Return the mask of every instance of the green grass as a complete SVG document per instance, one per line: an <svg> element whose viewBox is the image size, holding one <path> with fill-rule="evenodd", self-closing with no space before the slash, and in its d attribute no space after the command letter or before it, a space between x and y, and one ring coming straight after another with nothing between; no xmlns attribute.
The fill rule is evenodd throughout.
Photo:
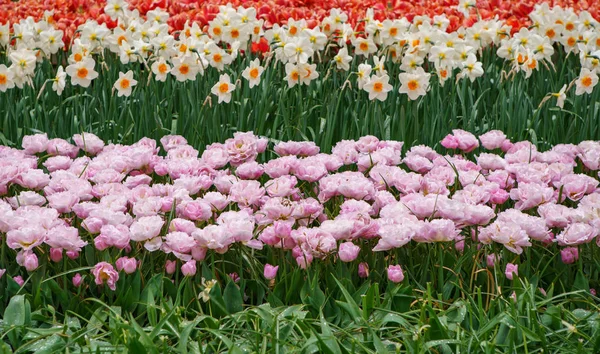
<svg viewBox="0 0 600 354"><path fill-rule="evenodd" d="M224 255L212 254L202 263L194 277L170 276L163 272L164 255L151 254L144 258L138 271L130 275L122 273L115 292L95 284L89 270L96 260L117 257L118 250L106 250L95 255L89 244L79 259L56 264L42 257L39 269L30 274L5 260L0 264L9 270L0 281L0 345L11 346L15 352L150 352L197 353L236 352L369 353L373 352L432 353L482 352L573 353L597 352L600 347L599 299L589 289L600 287L597 245L581 245L579 262L569 265L562 264L558 245L530 248L520 256L503 249L501 245L487 245L479 249L475 243L468 242L463 253L456 251L451 244L415 244L387 253L364 252L359 260L346 264L329 259L315 260L308 270L298 269L291 257L276 250L256 253L238 245ZM387 280L385 267L391 263L402 263L406 279L398 285ZM276 261L280 266L278 277L272 283L262 277L262 264ZM519 263L519 276L510 281L503 276L506 262ZM355 271L359 261L367 261L371 269L368 278L360 279ZM494 268L486 268L486 255L492 252L502 255L501 260ZM76 272L84 275L83 286L74 288L70 279ZM21 288L9 275L22 274L26 282ZM227 274L238 272L241 281L234 283ZM216 279L216 285L207 290L205 279ZM202 293L208 294L207 301L202 300Z"/></svg>
<svg viewBox="0 0 600 354"><path fill-rule="evenodd" d="M358 289L346 288L340 283L325 299L321 309L314 309L314 294L307 294L302 304L292 306L254 305L237 312L218 315L192 310L178 296L174 299L161 293L160 285L153 294L156 301L139 302L137 315L119 306L111 306L94 298L81 299L85 311L60 313L50 306L33 311L24 295L13 296L3 318L0 351L10 352L6 342L15 345L16 353L90 352L171 353L289 353L426 353L497 353L501 352L536 353L591 353L600 350L599 319L595 299L581 291L543 296L533 283L515 283L516 303L509 297L488 294L480 288L450 303L440 300L429 287L423 294L405 285L389 286L383 294L378 293L378 284L366 283ZM212 290L210 302L223 301L217 291ZM164 288L171 281L158 277Z"/></svg>

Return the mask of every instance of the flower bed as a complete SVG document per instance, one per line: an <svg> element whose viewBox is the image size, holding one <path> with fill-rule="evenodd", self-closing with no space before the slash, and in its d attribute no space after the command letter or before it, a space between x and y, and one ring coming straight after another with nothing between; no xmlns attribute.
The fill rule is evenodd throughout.
<svg viewBox="0 0 600 354"><path fill-rule="evenodd" d="M277 268L292 259L291 267L309 268L313 262L348 262L353 273L377 265L388 270L390 281L402 281L400 265L416 267L420 260L409 260L396 250L414 248L416 243L445 244L444 251L460 256L465 247L480 249L475 263L482 267L511 262L529 248L545 248L561 254L565 264L578 259L578 248L595 240L600 229L598 213L600 209L597 173L600 168L600 143L587 141L577 145L559 145L541 153L528 141L512 143L499 131L489 132L479 138L458 129L442 141L443 146L464 153L480 152L476 155L442 155L425 146L410 147L402 159L403 143L366 136L356 141L344 140L335 146L331 154L319 153L319 147L310 142L280 142L273 147L279 157L259 163L268 141L249 133L237 133L225 142L211 144L200 154L179 135L161 138L162 149L150 138L129 146L106 144L91 133L73 136L74 145L62 139L48 139L44 133L25 137L22 150L3 148L0 156L3 173L0 190L3 195L0 229L5 235L3 260L16 259L8 274L19 281L38 268L49 276L88 266L92 267L96 285L114 289L121 270L133 274L138 266L162 273L165 262L168 275L180 271L187 276L194 276L198 262L230 253L249 252L266 263L265 273L270 280L276 278ZM162 263L146 264L150 254ZM235 277L245 277L243 270Z"/></svg>

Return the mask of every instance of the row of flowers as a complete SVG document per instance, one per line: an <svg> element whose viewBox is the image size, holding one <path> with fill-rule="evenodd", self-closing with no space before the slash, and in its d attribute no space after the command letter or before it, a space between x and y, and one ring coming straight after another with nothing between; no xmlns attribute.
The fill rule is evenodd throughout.
<svg viewBox="0 0 600 354"><path fill-rule="evenodd" d="M573 263L578 257L578 245L597 241L600 230L600 193L598 175L600 168L600 142L584 141L578 145L563 144L541 153L530 141L511 142L501 131L491 131L479 137L458 129L440 142L451 154L443 155L424 145L405 148L402 142L380 140L373 136L339 142L328 155L312 142L279 142L272 148L279 157L260 163L269 141L250 132L239 132L223 143L210 144L201 154L178 135L161 138L162 150L154 140L145 138L130 146L105 143L90 133L74 135L71 143L62 139L49 139L44 133L24 137L21 150L0 146L0 235L18 264L33 273L38 267L40 257L57 263L65 256L76 260L85 248L97 253L114 250L112 260L120 271L133 272L146 253L159 252L167 255L166 272L174 274L179 260L183 275L192 275L209 253L225 254L233 247L247 247L255 250L280 249L290 254L300 268L307 268L316 260L354 262L373 252L388 252L417 243L448 243L461 253L467 244L485 248L489 267L499 261L501 247L519 256L526 248L559 245L564 263ZM110 262L100 262L93 271L97 283L114 289L118 274ZM391 281L402 281L401 265L390 265L388 271ZM267 278L275 277L278 265L264 267ZM368 274L368 263L355 264L360 274Z"/></svg>
<svg viewBox="0 0 600 354"><path fill-rule="evenodd" d="M264 21L268 28L276 24L285 24L289 18L308 20L312 26L327 16L330 9L339 5L335 2L319 1L263 1L242 1L222 0L200 1L131 0L127 2L120 0L101 1L59 0L48 2L41 2L33 0L3 2L0 6L0 23L20 20L31 17L37 20L45 18L65 32L67 37L71 38L79 25L83 24L88 18L107 24L111 29L117 25L112 14L120 8L130 7L141 14L146 15L157 8L164 8L171 15L167 21L170 31L181 31L188 21L198 22L201 26L205 26L219 14L219 6L230 3L234 6L243 6L255 8L260 19ZM526 1L514 2L493 0L476 2L472 0L438 0L415 4L413 1L397 0L389 2L385 5L376 0L360 1L353 0L343 2L344 10L349 13L349 22L353 25L359 24L365 16L365 9L373 8L375 17L382 21L387 18L397 18L406 17L410 20L416 16L432 16L444 14L449 18L450 28L454 30L461 26L468 26L477 20L477 16L487 19L497 16L501 19L507 20L511 26L517 29L531 25L528 15L539 1ZM555 6L572 7L577 11L589 12L597 18L600 11L598 4L594 2L572 2L552 1ZM477 4L478 12L469 10Z"/></svg>
<svg viewBox="0 0 600 354"><path fill-rule="evenodd" d="M484 49L491 47L495 54L506 61L509 77L519 74L527 78L542 67L554 68L553 55L557 49L578 56L581 67L578 79L564 85L558 92L549 92L547 98L556 97L556 103L561 109L571 87L576 86L575 95L590 94L597 83L600 69L600 38L597 31L598 23L587 11L577 14L571 9L540 5L529 15L534 24L511 35L512 28L506 22L496 19L477 21L470 27L448 32L450 21L446 16L417 16L410 22L406 18L380 21L369 10L363 22L364 30L359 32L352 26L346 13L334 8L317 26L311 28L306 21L289 19L286 25L265 29L254 8L221 6L216 17L203 29L196 23L188 23L175 39L166 23L170 14L160 9L152 10L145 19L122 4L106 12L121 24L112 30L96 21L88 21L78 28L78 35L70 47L66 69L61 64L48 82L59 96L66 87L68 77L72 86L89 87L104 72L109 70L105 55L116 55L122 64L132 66L140 77L134 78L134 71L121 72L114 86L119 96L129 96L138 81L146 83L150 80L165 81L171 77L180 82L195 80L209 70L224 72L211 90L220 102L230 102L232 91L245 80L251 89L260 84L264 72L268 70L278 73L277 65L285 66L285 80L288 86L309 85L317 79L326 80L331 69L349 73L344 83L343 88L355 86L368 92L370 99L386 100L393 86L387 71L400 69L398 91L413 100L426 94L434 76L441 87L450 79L473 81L485 74L481 58ZM38 63L59 52L65 44L63 32L53 27L48 18L38 22L28 19L13 25L0 26L0 45L6 47L10 66L0 64L0 91L32 85ZM260 54L252 61L241 58L250 50Z"/></svg>

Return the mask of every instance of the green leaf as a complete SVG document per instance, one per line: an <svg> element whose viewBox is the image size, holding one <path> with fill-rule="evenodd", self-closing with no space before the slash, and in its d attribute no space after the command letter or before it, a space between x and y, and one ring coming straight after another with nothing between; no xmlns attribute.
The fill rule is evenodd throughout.
<svg viewBox="0 0 600 354"><path fill-rule="evenodd" d="M583 290L587 292L589 292L589 282L587 278L582 272L583 271L579 270L576 275L575 280L573 284L573 289L576 290Z"/></svg>
<svg viewBox="0 0 600 354"><path fill-rule="evenodd" d="M16 295L11 298L7 307L4 312L3 321L4 319L4 325L8 327L13 326L23 326L29 323L30 315L29 304L24 295Z"/></svg>
<svg viewBox="0 0 600 354"><path fill-rule="evenodd" d="M223 295L223 299L225 303L227 310L230 314L238 312L243 310L243 301L242 296L240 290L237 286L233 281L229 281L224 290Z"/></svg>
<svg viewBox="0 0 600 354"><path fill-rule="evenodd" d="M345 308L353 318L351 319L357 323L359 323L361 318L361 312L359 307L350 294L345 288L337 279L338 278L333 277L333 278L342 292L346 301L349 305Z"/></svg>

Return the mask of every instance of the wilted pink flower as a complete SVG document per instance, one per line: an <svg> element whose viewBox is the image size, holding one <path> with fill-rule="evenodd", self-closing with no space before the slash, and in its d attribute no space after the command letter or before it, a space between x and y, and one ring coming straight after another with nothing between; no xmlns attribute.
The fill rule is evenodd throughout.
<svg viewBox="0 0 600 354"><path fill-rule="evenodd" d="M76 273L74 277L73 275L72 282L75 287L79 287L81 284L83 279L80 273Z"/></svg>
<svg viewBox="0 0 600 354"><path fill-rule="evenodd" d="M563 263L567 264L571 264L577 261L579 258L578 248L576 247L568 247L561 250L561 259Z"/></svg>
<svg viewBox="0 0 600 354"><path fill-rule="evenodd" d="M400 265L390 265L387 270L388 279L393 282L395 283L399 283L403 281L404 279L404 275L402 269Z"/></svg>
<svg viewBox="0 0 600 354"><path fill-rule="evenodd" d="M506 265L505 274L508 280L513 280L513 274L518 276L518 265L512 264L513 263L509 263Z"/></svg>
<svg viewBox="0 0 600 354"><path fill-rule="evenodd" d="M369 275L369 267L367 263L365 262L361 262L358 266L358 276L361 278L367 278Z"/></svg>
<svg viewBox="0 0 600 354"><path fill-rule="evenodd" d="M0 269L0 280L6 272L6 269Z"/></svg>
<svg viewBox="0 0 600 354"><path fill-rule="evenodd" d="M135 258L124 257L120 257L116 262L116 267L118 271L124 270L126 274L130 274L134 273L137 267L137 262Z"/></svg>
<svg viewBox="0 0 600 354"><path fill-rule="evenodd" d="M275 278L277 274L279 266L273 266L269 264L265 264L263 274L266 279L270 280Z"/></svg>
<svg viewBox="0 0 600 354"><path fill-rule="evenodd" d="M233 282L236 283L240 281L240 278L237 272L232 272L234 273L229 273L228 275Z"/></svg>
<svg viewBox="0 0 600 354"><path fill-rule="evenodd" d="M597 293L596 289L592 288L590 288L590 294L594 296L598 295L597 294Z"/></svg>
<svg viewBox="0 0 600 354"><path fill-rule="evenodd" d="M116 283L119 279L118 273L111 264L105 262L101 262L96 264L92 271L95 278L95 284L100 285L106 284L112 291L116 290Z"/></svg>
<svg viewBox="0 0 600 354"><path fill-rule="evenodd" d="M194 260L190 260L183 264L181 268L182 274L185 276L192 276L196 274L196 261Z"/></svg>
<svg viewBox="0 0 600 354"><path fill-rule="evenodd" d="M339 245L338 253L339 257L342 262L351 262L355 260L357 258L360 251L360 247L356 245L351 242L345 242Z"/></svg>

